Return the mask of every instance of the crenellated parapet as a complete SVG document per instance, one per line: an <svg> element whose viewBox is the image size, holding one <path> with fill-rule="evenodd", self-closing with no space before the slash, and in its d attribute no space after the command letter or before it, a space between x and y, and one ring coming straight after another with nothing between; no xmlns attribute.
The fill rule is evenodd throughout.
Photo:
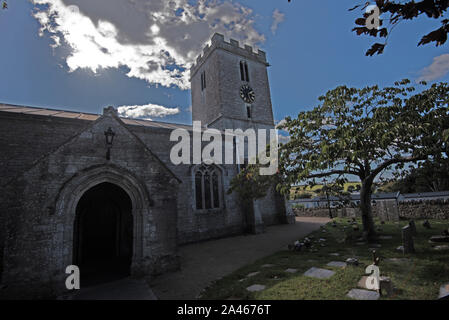
<svg viewBox="0 0 449 320"><path fill-rule="evenodd" d="M228 42L226 42L223 35L215 32L211 40L211 44L203 48L203 53L198 56L195 63L191 67L190 73L192 78L196 73L203 63L214 50L218 48L236 54L240 55L248 59L256 61L266 65L267 66L269 65L266 60L266 53L259 49L256 53L250 45L244 45L243 49L239 44L239 41L232 39Z"/></svg>

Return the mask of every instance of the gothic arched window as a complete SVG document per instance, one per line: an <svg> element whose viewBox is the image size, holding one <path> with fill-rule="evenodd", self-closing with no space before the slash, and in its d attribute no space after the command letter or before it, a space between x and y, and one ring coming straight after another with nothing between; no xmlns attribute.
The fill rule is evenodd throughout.
<svg viewBox="0 0 449 320"><path fill-rule="evenodd" d="M222 178L221 172L216 166L210 165L201 165L195 170L194 175L195 197L195 205L197 210L212 209L216 209L221 208L221 176Z"/></svg>

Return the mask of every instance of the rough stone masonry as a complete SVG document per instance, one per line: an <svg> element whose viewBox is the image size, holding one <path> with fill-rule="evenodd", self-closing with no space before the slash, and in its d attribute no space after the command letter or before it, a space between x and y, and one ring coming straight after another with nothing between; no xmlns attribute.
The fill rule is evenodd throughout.
<svg viewBox="0 0 449 320"><path fill-rule="evenodd" d="M120 118L114 108L105 108L102 115L0 104L0 294L2 298L23 297L54 297L64 291L65 270L68 265L79 264L82 275L100 273L112 265L120 273L135 276L155 276L161 273L179 268L177 245L242 233L262 231L265 225L293 222L292 215L287 214L284 198L273 191L264 198L256 201L250 210L243 210L236 194L226 194L231 180L238 172L239 165L173 165L169 157L171 148L176 142L169 141L170 133L177 127L192 131L191 126L134 119ZM191 69L193 120L202 120L205 127L221 129L274 128L265 53L259 50L256 54L249 45L241 48L236 40L226 42L221 34L214 34L211 44ZM244 102L239 90L243 85L250 86L256 98L252 103ZM239 73L240 62L247 62L249 77L243 79ZM114 133L112 142L107 143L105 133L110 130ZM202 73L207 85L200 86ZM105 156L110 147L110 158Z"/></svg>

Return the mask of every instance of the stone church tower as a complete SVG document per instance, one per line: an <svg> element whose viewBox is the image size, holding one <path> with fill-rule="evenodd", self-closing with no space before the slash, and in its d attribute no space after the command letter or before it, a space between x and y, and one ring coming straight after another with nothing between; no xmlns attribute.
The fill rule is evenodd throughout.
<svg viewBox="0 0 449 320"><path fill-rule="evenodd" d="M204 48L203 54L198 57L196 63L191 69L191 81L192 101L193 121L201 121L203 126L221 129L235 129L239 128L245 130L249 128L260 129L270 129L274 128L273 114L267 72L268 64L266 60L266 53L260 50L256 54L251 46L245 45L243 49L239 45L238 41L231 39L229 43L225 41L223 35L217 33L212 37L211 44Z"/></svg>

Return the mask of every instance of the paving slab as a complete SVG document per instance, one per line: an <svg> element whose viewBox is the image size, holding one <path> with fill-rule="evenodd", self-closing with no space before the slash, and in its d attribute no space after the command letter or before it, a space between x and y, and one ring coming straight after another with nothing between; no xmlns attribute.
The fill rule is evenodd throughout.
<svg viewBox="0 0 449 320"><path fill-rule="evenodd" d="M329 278L335 274L335 272L330 270L320 268L312 267L305 272L304 275L305 276L321 279L325 279Z"/></svg>
<svg viewBox="0 0 449 320"><path fill-rule="evenodd" d="M266 286L264 285L255 284L253 285L252 285L246 288L247 291L254 292L258 292L264 290Z"/></svg>
<svg viewBox="0 0 449 320"><path fill-rule="evenodd" d="M347 266L347 263L339 261L332 261L328 263L327 266L335 267L339 267L343 268Z"/></svg>
<svg viewBox="0 0 449 320"><path fill-rule="evenodd" d="M296 273L298 270L299 269L289 268L285 270L285 272L290 273Z"/></svg>
<svg viewBox="0 0 449 320"><path fill-rule="evenodd" d="M360 300L378 300L380 296L378 292L368 290L358 289L352 289L348 292L347 296L353 299Z"/></svg>

